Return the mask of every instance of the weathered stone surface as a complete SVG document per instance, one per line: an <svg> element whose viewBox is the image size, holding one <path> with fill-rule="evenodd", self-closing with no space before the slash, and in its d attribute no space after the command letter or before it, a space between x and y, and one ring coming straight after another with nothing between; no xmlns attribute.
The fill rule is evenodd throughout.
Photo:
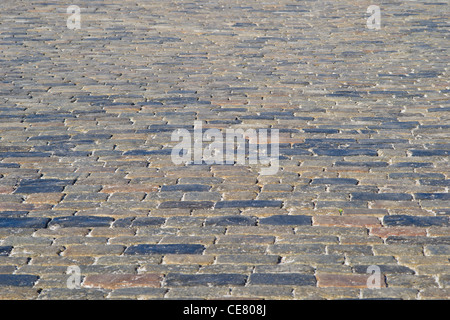
<svg viewBox="0 0 450 320"><path fill-rule="evenodd" d="M79 0L73 3L81 8L81 29L66 28L67 8L54 1L18 0L1 2L0 46L0 299L431 299L448 298L450 197L448 121L449 107L447 36L448 1L402 1L400 5L382 1L380 30L366 25L368 3L361 1L237 1L223 6L214 1L133 1L133 6L120 0L98 1ZM228 159L225 138L222 153L212 153L226 163L213 163L207 154L230 129L242 130L234 159ZM388 287L375 291L363 287L367 266L379 265ZM173 138L178 129L189 135L191 162L175 163L174 156L181 141ZM82 281L94 287L71 290L66 287L68 266L80 266ZM274 128L279 132L279 157L268 162L261 129L267 129L267 141L275 143ZM258 152L254 163L252 149Z"/></svg>

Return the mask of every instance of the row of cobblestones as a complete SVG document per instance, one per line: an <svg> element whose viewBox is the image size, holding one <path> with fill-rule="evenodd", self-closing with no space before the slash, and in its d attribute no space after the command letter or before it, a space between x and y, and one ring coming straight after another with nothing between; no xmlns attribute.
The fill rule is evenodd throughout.
<svg viewBox="0 0 450 320"><path fill-rule="evenodd" d="M0 299L221 299L232 298L277 299L446 299L450 297L449 95L448 60L449 5L448 1L377 1L381 11L381 28L373 31L366 26L367 8L374 3L368 0L314 1L200 0L144 1L140 0L74 1L3 0L0 8ZM203 129L279 129L279 171L273 175L260 175L261 164L209 164L175 165L172 160L172 133L179 128L194 132L194 121L201 121ZM81 7L81 29L69 29L66 24L70 4ZM370 289L367 284L369 266L381 268L381 289ZM69 289L70 267L80 268L80 287Z"/></svg>

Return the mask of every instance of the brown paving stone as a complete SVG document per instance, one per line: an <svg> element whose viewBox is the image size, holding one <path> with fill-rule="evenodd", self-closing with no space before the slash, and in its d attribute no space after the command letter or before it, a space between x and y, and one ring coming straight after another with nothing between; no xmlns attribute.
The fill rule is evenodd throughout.
<svg viewBox="0 0 450 320"><path fill-rule="evenodd" d="M370 230L370 234L376 236L383 238L386 238L390 236L426 236L427 232L425 228L407 227L384 227L380 228L371 228Z"/></svg>
<svg viewBox="0 0 450 320"><path fill-rule="evenodd" d="M353 274L319 274L316 276L318 283L318 287L336 287L363 288L367 288L367 280L370 275ZM380 284L384 288L386 285L382 276Z"/></svg>

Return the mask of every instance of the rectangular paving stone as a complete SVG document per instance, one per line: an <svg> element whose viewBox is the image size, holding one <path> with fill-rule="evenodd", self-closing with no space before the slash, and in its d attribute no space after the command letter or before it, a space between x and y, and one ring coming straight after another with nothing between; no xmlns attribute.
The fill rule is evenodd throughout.
<svg viewBox="0 0 450 320"><path fill-rule="evenodd" d="M450 237L427 237L419 236L415 237L405 236L389 236L386 240L387 245L388 244L398 244L421 245L449 245L450 243Z"/></svg>
<svg viewBox="0 0 450 320"><path fill-rule="evenodd" d="M170 191L174 191L193 192L205 192L209 191L211 187L209 185L191 184L186 184L182 185L178 184L180 185L165 185L161 187L161 192Z"/></svg>
<svg viewBox="0 0 450 320"><path fill-rule="evenodd" d="M280 274L274 273L253 273L249 279L249 285L278 285L283 286L281 285L310 286L316 286L316 279L314 275L305 274L287 273Z"/></svg>
<svg viewBox="0 0 450 320"><path fill-rule="evenodd" d="M253 217L235 215L233 216L223 216L207 218L205 221L205 226L227 226L231 225L246 226L255 226L257 221L258 220L254 217Z"/></svg>
<svg viewBox="0 0 450 320"><path fill-rule="evenodd" d="M156 226L160 226L165 223L166 219L162 217L138 217L132 221L131 226L134 227L139 227Z"/></svg>
<svg viewBox="0 0 450 320"><path fill-rule="evenodd" d="M425 250L426 254L434 256L439 255L450 256L450 244L444 244L442 245L429 245L425 247Z"/></svg>
<svg viewBox="0 0 450 320"><path fill-rule="evenodd" d="M378 200L397 201L403 201L412 200L412 195L409 194L393 193L351 193L352 200L358 200L373 201Z"/></svg>
<svg viewBox="0 0 450 320"><path fill-rule="evenodd" d="M282 201L269 200L238 200L234 201L225 201L217 202L215 206L216 209L227 208L231 208L252 207L281 207L282 203Z"/></svg>
<svg viewBox="0 0 450 320"><path fill-rule="evenodd" d="M37 228L35 229L45 228L50 220L49 218L27 218L29 217L23 218L1 218L0 216L0 228Z"/></svg>
<svg viewBox="0 0 450 320"><path fill-rule="evenodd" d="M373 217L339 216L317 216L313 218L313 226L325 226L348 227L377 227L381 226L380 222L377 218Z"/></svg>
<svg viewBox="0 0 450 320"><path fill-rule="evenodd" d="M315 277L317 277L317 287L338 287L359 288L367 288L367 282L370 274L363 275L361 274L319 274ZM384 277L380 277L380 283L381 287L387 287L385 282Z"/></svg>
<svg viewBox="0 0 450 320"><path fill-rule="evenodd" d="M65 186L74 184L74 180L67 180L49 179L25 180L27 179L21 181L19 187L15 191L15 193L23 193L27 194L36 193L55 193L62 192Z"/></svg>
<svg viewBox="0 0 450 320"><path fill-rule="evenodd" d="M202 254L205 249L205 246L198 244L154 244L156 245L148 244L141 244L137 245L131 246L125 250L124 255L141 255L164 254Z"/></svg>
<svg viewBox="0 0 450 320"><path fill-rule="evenodd" d="M0 256L8 256L10 253L13 247L11 246L0 246Z"/></svg>
<svg viewBox="0 0 450 320"><path fill-rule="evenodd" d="M259 220L259 224L262 225L311 225L311 216L295 215L274 215L272 216L266 217Z"/></svg>
<svg viewBox="0 0 450 320"><path fill-rule="evenodd" d="M157 288L161 286L162 276L157 274L142 274L138 275L134 274L101 274L99 275L89 275L84 279L83 284L84 287L93 288L116 289L120 288L143 287L150 287Z"/></svg>
<svg viewBox="0 0 450 320"><path fill-rule="evenodd" d="M114 219L109 217L91 216L66 216L64 217L58 217L54 218L50 221L48 226L51 227L69 228L74 227L82 228L103 227L109 227L114 220Z"/></svg>
<svg viewBox="0 0 450 320"><path fill-rule="evenodd" d="M382 274L415 274L415 271L405 266L395 265L377 265L377 267L379 267ZM371 265L356 265L351 268L353 269L355 273L363 274L368 273L367 271L370 266Z"/></svg>
<svg viewBox="0 0 450 320"><path fill-rule="evenodd" d="M320 184L339 185L343 185L341 184L347 185L345 184L355 185L359 182L358 181L357 179L345 178L317 178L312 180L311 184Z"/></svg>
<svg viewBox="0 0 450 320"><path fill-rule="evenodd" d="M164 283L165 287L195 286L244 286L247 281L247 275L239 274L183 274L169 273L165 278Z"/></svg>
<svg viewBox="0 0 450 320"><path fill-rule="evenodd" d="M164 202L159 205L159 208L169 208L167 209L174 208L197 209L201 209L212 208L214 205L214 203L210 201L166 201L168 202Z"/></svg>
<svg viewBox="0 0 450 320"><path fill-rule="evenodd" d="M34 275L28 275L24 274L22 275L4 274L0 274L0 287L4 286L21 287L31 287L36 283L39 278L38 276Z"/></svg>
<svg viewBox="0 0 450 320"><path fill-rule="evenodd" d="M397 215L391 215L389 216L384 216L383 220L383 224L387 226L413 226L420 227L441 226L449 226L449 217L441 216L419 216Z"/></svg>

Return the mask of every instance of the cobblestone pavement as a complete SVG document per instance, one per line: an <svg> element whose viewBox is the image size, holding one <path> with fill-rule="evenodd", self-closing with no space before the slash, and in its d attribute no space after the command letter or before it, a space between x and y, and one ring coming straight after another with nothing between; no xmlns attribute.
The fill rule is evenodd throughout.
<svg viewBox="0 0 450 320"><path fill-rule="evenodd" d="M422 1L309 1L203 0L149 1L139 0L73 1L3 0L0 5L0 297L10 299L99 299L222 298L303 299L373 298L438 299L450 297L449 170L450 140L448 62L449 2L444 0ZM192 129L195 121L202 121L203 128L234 129L280 129L280 169L276 175L259 175L260 165L176 165L171 161L172 132L179 128ZM81 29L68 29L68 5L81 7ZM367 288L368 266L377 266L381 272L381 289ZM381 29L368 29L369 5L381 7ZM81 288L70 289L76 282L79 267Z"/></svg>

